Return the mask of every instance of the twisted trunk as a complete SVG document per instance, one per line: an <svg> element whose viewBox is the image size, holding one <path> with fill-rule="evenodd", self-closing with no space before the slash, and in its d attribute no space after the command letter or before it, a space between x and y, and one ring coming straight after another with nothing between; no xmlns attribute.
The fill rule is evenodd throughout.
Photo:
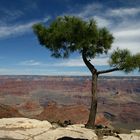
<svg viewBox="0 0 140 140"><path fill-rule="evenodd" d="M118 67L110 69L101 71L97 71L95 67L93 67L95 66L91 64L89 60L87 60L86 55L86 50L83 50L82 55L83 60L86 65L90 71L92 75L92 79L91 94L91 104L89 116L87 123L85 126L87 128L94 128L95 126L95 122L97 110L97 85L98 75L111 72L116 71L123 70L120 68L116 68Z"/></svg>
<svg viewBox="0 0 140 140"><path fill-rule="evenodd" d="M83 60L86 65L92 74L92 79L91 94L91 104L89 116L87 123L85 126L87 128L94 128L95 126L95 121L97 109L97 81L98 75L97 71L93 65L88 61L85 54L87 52L83 52L82 55Z"/></svg>

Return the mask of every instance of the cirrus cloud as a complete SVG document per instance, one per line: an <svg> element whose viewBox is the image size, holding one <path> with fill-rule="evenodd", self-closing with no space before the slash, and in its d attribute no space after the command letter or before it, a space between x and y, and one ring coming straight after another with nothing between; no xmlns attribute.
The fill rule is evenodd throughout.
<svg viewBox="0 0 140 140"><path fill-rule="evenodd" d="M40 22L46 23L50 18L49 16L46 17L40 20L35 20L27 23L21 24L16 24L9 26L5 25L1 25L0 28L0 38L3 38L10 37L23 34L28 32L31 31L31 26L32 28L33 24Z"/></svg>
<svg viewBox="0 0 140 140"><path fill-rule="evenodd" d="M110 16L115 16L116 18L116 16L120 17L129 16L134 16L140 13L140 7L136 8L132 7L133 8L121 8L109 10L108 12Z"/></svg>

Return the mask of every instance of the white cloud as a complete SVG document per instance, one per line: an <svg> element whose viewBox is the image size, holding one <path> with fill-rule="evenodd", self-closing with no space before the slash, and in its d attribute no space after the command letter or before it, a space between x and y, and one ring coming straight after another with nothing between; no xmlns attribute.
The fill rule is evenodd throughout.
<svg viewBox="0 0 140 140"><path fill-rule="evenodd" d="M32 66L40 66L44 63L34 60L25 60L27 61L23 61L19 63L19 65Z"/></svg>
<svg viewBox="0 0 140 140"><path fill-rule="evenodd" d="M113 45L113 49L112 50L118 47L121 49L128 49L133 53L131 54L135 54L139 52L140 52L140 42L122 42L118 40L119 41L115 41Z"/></svg>
<svg viewBox="0 0 140 140"><path fill-rule="evenodd" d="M134 38L140 38L140 28L136 29L131 29L123 30L123 29L119 31L116 31L114 34L114 35L117 39L118 37L121 38L126 39L124 38L128 39L127 38L129 39Z"/></svg>
<svg viewBox="0 0 140 140"><path fill-rule="evenodd" d="M41 20L37 20L33 21L23 24L16 25L6 26L0 26L0 38L3 38L8 37L12 35L18 35L31 31L31 28L33 24L40 22L47 22L48 21L50 17L46 17Z"/></svg>
<svg viewBox="0 0 140 140"><path fill-rule="evenodd" d="M92 64L99 66L106 65L108 65L108 60L109 58L108 57L104 58L100 57L102 58L98 57L100 58L96 58L92 60L91 59Z"/></svg>
<svg viewBox="0 0 140 140"><path fill-rule="evenodd" d="M40 61L32 60L21 61L18 65L21 66L37 66L45 68L48 67L86 67L86 66L81 57L77 58L73 59L73 58L66 59L58 63L56 62L49 64L51 63L45 63ZM107 56L105 57L99 57L92 59L91 58L91 63L95 65L96 66L108 65L108 58Z"/></svg>
<svg viewBox="0 0 140 140"><path fill-rule="evenodd" d="M87 5L80 10L80 12L74 13L78 16L86 19L93 16L93 14L96 14L94 13L102 8L102 5L93 3L88 5Z"/></svg>
<svg viewBox="0 0 140 140"><path fill-rule="evenodd" d="M113 46L113 49L117 47L122 48L120 49L124 49L126 48L130 50L133 54L137 54L135 53L140 52L140 39L139 41L140 37L140 24L136 23L132 21L127 20L126 19L125 24L123 24L117 27L113 30L112 31L115 38L115 40L113 44L114 48Z"/></svg>
<svg viewBox="0 0 140 140"><path fill-rule="evenodd" d="M85 20L94 19L96 20L99 27L106 27L110 25L110 21L107 19L105 19L105 18L98 15L99 11L104 7L100 4L91 3L93 4L89 4L80 9L79 11L67 13L68 15L77 16L83 18ZM64 13L63 15L65 15Z"/></svg>
<svg viewBox="0 0 140 140"><path fill-rule="evenodd" d="M71 59L65 60L65 61L58 64L53 64L53 66L57 66L72 67L81 67L86 66L82 59L83 58L78 58L76 59ZM91 63L95 65L95 66L108 65L108 57L104 58L96 58L91 60Z"/></svg>
<svg viewBox="0 0 140 140"><path fill-rule="evenodd" d="M85 65L81 58L77 58L79 59L69 59L57 64L57 63L53 65L55 66L59 66L72 67L76 67L85 66Z"/></svg>
<svg viewBox="0 0 140 140"><path fill-rule="evenodd" d="M111 23L112 22L102 17L98 16L93 16L93 20L94 18L97 22L97 25L100 27L108 27Z"/></svg>
<svg viewBox="0 0 140 140"><path fill-rule="evenodd" d="M107 12L110 16L116 16L114 17L118 16L120 17L127 16L132 16L136 15L140 13L140 7L136 8L122 8L110 10Z"/></svg>

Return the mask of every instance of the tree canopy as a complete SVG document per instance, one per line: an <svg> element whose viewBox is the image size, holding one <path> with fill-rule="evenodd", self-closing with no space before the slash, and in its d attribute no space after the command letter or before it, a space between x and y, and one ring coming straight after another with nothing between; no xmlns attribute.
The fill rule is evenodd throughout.
<svg viewBox="0 0 140 140"><path fill-rule="evenodd" d="M86 56L92 58L94 58L96 54L100 54L105 53L111 48L111 45L113 41L113 37L106 28L98 28L96 22L93 20L88 21L90 22L84 21L80 18L74 17L70 17L66 16L64 17L59 17L54 21L53 21L49 27L45 27L45 26L41 24L37 24L33 26L34 31L37 35L41 45L43 45L47 47L52 52L52 56L57 57L64 57L62 58L68 57L71 52L78 51L80 54L85 48L86 50Z"/></svg>
<svg viewBox="0 0 140 140"><path fill-rule="evenodd" d="M97 25L95 20L84 21L83 19L77 17L71 16L73 17L67 16L63 16L65 17L59 17L55 20L47 27L41 23L33 25L33 29L39 40L40 44L44 46L51 51L51 56L58 58L68 58L71 53L75 52L75 51L80 53L80 54L84 52L85 57L91 59L98 55L105 53L107 53L110 48L111 50L112 44L114 39L111 33L105 28L99 28ZM132 71L138 67L140 71L140 54L133 55L128 51L130 50L124 49L125 50L116 49L112 54L109 61L110 66L116 68L115 70L125 70L123 71L128 72Z"/></svg>

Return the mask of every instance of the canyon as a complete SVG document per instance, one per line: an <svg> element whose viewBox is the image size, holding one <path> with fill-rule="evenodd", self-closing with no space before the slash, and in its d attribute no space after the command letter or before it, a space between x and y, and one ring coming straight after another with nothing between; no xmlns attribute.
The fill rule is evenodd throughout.
<svg viewBox="0 0 140 140"><path fill-rule="evenodd" d="M24 117L41 120L47 120L53 123L53 122L64 123L65 121L69 121L73 124L85 124L88 118L89 110L90 106L90 102L91 76L33 76L29 75L19 76L8 76L0 76L0 118L20 117ZM98 84L98 107L96 120L96 124L100 124L118 129L122 129L123 131L135 129L140 129L140 111L140 77L107 77L99 77Z"/></svg>

